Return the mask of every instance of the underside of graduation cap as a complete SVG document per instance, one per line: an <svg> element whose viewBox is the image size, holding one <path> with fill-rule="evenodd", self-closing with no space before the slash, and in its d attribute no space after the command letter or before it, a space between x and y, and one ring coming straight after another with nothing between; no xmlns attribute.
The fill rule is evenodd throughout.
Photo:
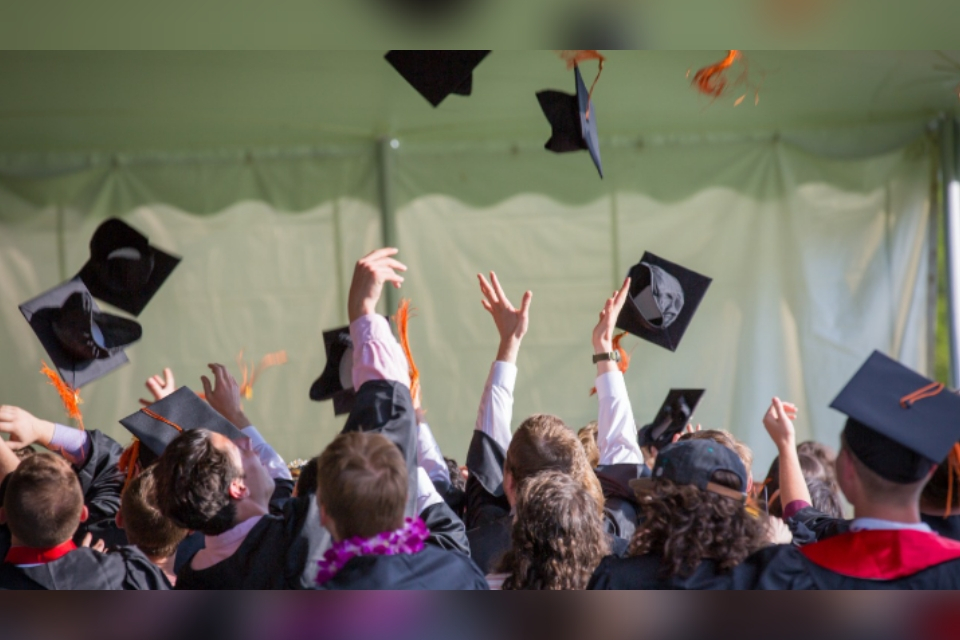
<svg viewBox="0 0 960 640"><path fill-rule="evenodd" d="M671 389L661 406L654 420L639 431L639 442L641 446L654 446L660 449L671 442L674 435L683 431L691 419L700 401L705 393L705 389Z"/></svg>
<svg viewBox="0 0 960 640"><path fill-rule="evenodd" d="M391 50L384 57L401 75L416 90L436 108L450 94L469 96L472 91L472 74L474 70L490 52L489 50Z"/></svg>
<svg viewBox="0 0 960 640"><path fill-rule="evenodd" d="M544 90L537 93L537 98L543 112L552 128L551 137L544 146L548 150L559 153L584 150L588 150L601 178L603 177L596 123L596 112L577 65L575 68L576 95L572 95L557 90Z"/></svg>

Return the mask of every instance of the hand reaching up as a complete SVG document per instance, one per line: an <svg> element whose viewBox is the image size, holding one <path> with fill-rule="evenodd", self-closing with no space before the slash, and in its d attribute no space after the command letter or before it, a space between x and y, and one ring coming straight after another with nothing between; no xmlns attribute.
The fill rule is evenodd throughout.
<svg viewBox="0 0 960 640"><path fill-rule="evenodd" d="M785 449L796 449L796 435L793 421L797 418L798 409L793 403L783 402L778 398L774 396L770 407L764 416L763 423L772 440L781 452Z"/></svg>
<svg viewBox="0 0 960 640"><path fill-rule="evenodd" d="M383 248L372 252L359 260L356 264L348 300L348 315L351 323L358 318L367 315L374 314L385 283L389 282L399 289L404 279L398 272L405 272L408 267L391 257L399 253L397 248Z"/></svg>
<svg viewBox="0 0 960 640"><path fill-rule="evenodd" d="M9 405L1 405L0 410L0 433L8 434L11 438L7 444L11 451L17 451L36 443L46 447L50 444L54 431L54 423L38 419L30 413L18 407Z"/></svg>
<svg viewBox="0 0 960 640"><path fill-rule="evenodd" d="M609 352L613 350L613 339L617 320L629 292L631 282L629 276L624 282L620 290L615 292L611 298L607 299L600 313L599 321L593 331L592 339L594 348L596 353Z"/></svg>
<svg viewBox="0 0 960 640"><path fill-rule="evenodd" d="M163 373L163 378L159 375L153 375L146 381L145 386L154 398L153 401L142 399L138 401L144 406L149 406L153 403L161 400L173 393L176 389L175 380L171 368L164 368Z"/></svg>
<svg viewBox="0 0 960 640"><path fill-rule="evenodd" d="M489 283L481 273L477 275L484 298L480 303L492 316L500 336L500 345L497 356L497 360L511 363L515 363L521 342L528 329L529 323L529 311L533 293L527 290L523 296L520 309L516 309L511 303L504 292L495 273L491 271Z"/></svg>
<svg viewBox="0 0 960 640"><path fill-rule="evenodd" d="M241 402L240 386L223 364L210 364L209 367L214 375L214 384L205 376L201 377L205 397L210 406L222 415L239 429L246 428L252 424L243 412Z"/></svg>

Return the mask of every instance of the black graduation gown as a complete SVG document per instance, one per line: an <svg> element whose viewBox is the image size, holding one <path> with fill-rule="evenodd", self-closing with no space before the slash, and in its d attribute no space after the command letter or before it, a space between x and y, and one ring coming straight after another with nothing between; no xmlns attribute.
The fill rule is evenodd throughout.
<svg viewBox="0 0 960 640"><path fill-rule="evenodd" d="M77 545L81 542L88 529L104 521L113 519L119 511L122 490L126 476L117 466L124 448L113 439L97 430L88 431L89 453L83 465L74 467L84 495L85 504L90 512L86 522L81 524L74 538Z"/></svg>
<svg viewBox="0 0 960 640"><path fill-rule="evenodd" d="M616 464L597 467L595 471L601 485L605 501L604 509L608 532L627 540L632 539L638 523L639 511L634 492L629 485L630 481L638 478L649 477L651 473L649 468L644 464Z"/></svg>
<svg viewBox="0 0 960 640"><path fill-rule="evenodd" d="M826 539L837 535L849 532L852 521L828 515L810 506L802 509L785 521L793 534L793 545L801 546Z"/></svg>
<svg viewBox="0 0 960 640"><path fill-rule="evenodd" d="M665 590L688 589L695 585L705 583L715 579L718 574L718 568L713 560L703 560L689 577L676 576L668 578L660 577L661 557L652 553L641 556L620 558L615 556L608 556L601 561L587 586L587 590Z"/></svg>
<svg viewBox="0 0 960 640"><path fill-rule="evenodd" d="M960 515L954 515L946 517L923 514L921 514L922 521L931 527L937 534L950 539L960 541Z"/></svg>
<svg viewBox="0 0 960 640"><path fill-rule="evenodd" d="M0 589L27 590L170 590L170 585L160 569L151 563L147 557L134 547L122 547L107 554L103 554L87 548L79 548L52 562L32 567L20 567L7 563L0 564Z"/></svg>
<svg viewBox="0 0 960 640"><path fill-rule="evenodd" d="M960 543L931 533L903 530L899 531L861 531L845 533L799 548L789 545L772 546L755 553L725 576L709 579L699 584L693 584L694 588L821 590L876 589L960 589Z"/></svg>
<svg viewBox="0 0 960 640"><path fill-rule="evenodd" d="M389 556L364 556L351 559L334 577L319 588L329 590L487 590L488 586L483 574L468 556L458 552L442 550L428 544L420 553Z"/></svg>

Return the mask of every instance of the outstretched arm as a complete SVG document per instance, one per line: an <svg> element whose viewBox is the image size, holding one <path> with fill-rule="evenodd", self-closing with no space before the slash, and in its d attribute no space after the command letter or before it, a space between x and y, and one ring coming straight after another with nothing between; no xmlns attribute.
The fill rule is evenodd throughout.
<svg viewBox="0 0 960 640"><path fill-rule="evenodd" d="M600 453L599 465L628 464L643 464L643 456L637 441L637 431L632 409L623 376L616 363L610 360L597 362L596 388L599 401L598 430L597 442ZM592 336L594 353L607 353L613 351L613 336L617 319L629 292L631 279L627 278L619 291L606 301Z"/></svg>
<svg viewBox="0 0 960 640"><path fill-rule="evenodd" d="M775 396L763 419L763 424L778 450L780 462L780 498L786 517L788 507L793 503L803 503L808 506L813 503L800 464L796 444L796 436L793 421L797 415L797 409L795 405L783 402Z"/></svg>

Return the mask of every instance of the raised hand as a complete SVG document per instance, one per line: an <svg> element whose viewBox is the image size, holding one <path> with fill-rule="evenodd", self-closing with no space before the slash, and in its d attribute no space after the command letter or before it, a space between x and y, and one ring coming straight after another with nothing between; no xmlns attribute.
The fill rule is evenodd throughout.
<svg viewBox="0 0 960 640"><path fill-rule="evenodd" d="M175 380L171 368L164 368L163 373L163 378L159 375L153 375L146 381L145 386L154 398L153 402L142 398L138 401L144 406L149 406L153 403L161 400L173 393L176 389Z"/></svg>
<svg viewBox="0 0 960 640"><path fill-rule="evenodd" d="M489 283L481 273L477 275L484 299L480 303L492 316L500 336L500 346L498 351L497 360L506 362L515 363L521 342L528 329L529 323L529 310L533 295L531 291L526 291L523 296L520 309L516 309L511 303L504 292L495 273L491 271Z"/></svg>
<svg viewBox="0 0 960 640"><path fill-rule="evenodd" d="M616 322L629 292L631 279L627 277L620 290L614 293L612 297L607 299L600 313L598 324L594 327L592 338L595 353L609 352L613 350L613 335L615 331Z"/></svg>
<svg viewBox="0 0 960 640"><path fill-rule="evenodd" d="M241 402L240 386L223 364L208 364L214 376L214 384L205 376L201 377L205 397L210 406L216 410L228 420L240 429L246 428L252 424L243 412Z"/></svg>
<svg viewBox="0 0 960 640"><path fill-rule="evenodd" d="M778 398L774 396L770 407L763 418L763 424L779 451L795 448L796 444L796 434L793 422L796 418L798 413L797 407L793 404L788 402L783 402Z"/></svg>
<svg viewBox="0 0 960 640"><path fill-rule="evenodd" d="M104 540L99 539L94 543L92 533L87 532L79 546L89 548L99 553L106 553L106 546Z"/></svg>
<svg viewBox="0 0 960 640"><path fill-rule="evenodd" d="M46 447L50 444L54 431L54 423L39 419L28 412L18 407L4 404L0 409L0 433L8 434L11 438L7 444L11 451L16 451L36 443Z"/></svg>
<svg viewBox="0 0 960 640"><path fill-rule="evenodd" d="M389 282L399 289L404 279L398 272L405 272L408 267L391 257L399 253L397 248L383 248L372 252L359 260L356 264L348 298L348 315L351 323L358 318L367 315L374 314L385 283Z"/></svg>

